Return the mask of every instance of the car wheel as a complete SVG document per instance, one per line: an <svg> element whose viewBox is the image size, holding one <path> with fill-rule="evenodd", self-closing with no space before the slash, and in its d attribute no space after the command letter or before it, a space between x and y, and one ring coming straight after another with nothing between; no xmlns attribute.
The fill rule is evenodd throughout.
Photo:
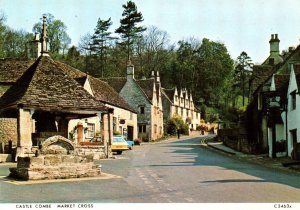
<svg viewBox="0 0 300 210"><path fill-rule="evenodd" d="M117 154L120 155L122 154L122 151L117 151Z"/></svg>
<svg viewBox="0 0 300 210"><path fill-rule="evenodd" d="M129 149L132 150L133 148L133 146L130 146Z"/></svg>

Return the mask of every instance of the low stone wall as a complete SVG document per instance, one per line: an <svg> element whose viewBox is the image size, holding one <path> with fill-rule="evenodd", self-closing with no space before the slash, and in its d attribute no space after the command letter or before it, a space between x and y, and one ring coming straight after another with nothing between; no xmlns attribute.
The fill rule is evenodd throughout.
<svg viewBox="0 0 300 210"><path fill-rule="evenodd" d="M10 168L10 177L18 178L24 180L32 180L55 179L79 178L84 177L93 177L101 175L101 169L99 165L94 165L92 156L85 156L63 155L41 155L37 157L18 157L17 168Z"/></svg>
<svg viewBox="0 0 300 210"><path fill-rule="evenodd" d="M94 160L104 159L106 158L106 154L105 147L103 145L99 146L93 146L87 145L89 146L76 146L75 151L78 155L90 155L92 156Z"/></svg>
<svg viewBox="0 0 300 210"><path fill-rule="evenodd" d="M219 129L218 134L218 140L224 142L224 146L225 145L237 151L243 152L246 153L252 153L253 149L251 145L249 145L249 142L248 142L246 130L241 128L237 128L233 129Z"/></svg>

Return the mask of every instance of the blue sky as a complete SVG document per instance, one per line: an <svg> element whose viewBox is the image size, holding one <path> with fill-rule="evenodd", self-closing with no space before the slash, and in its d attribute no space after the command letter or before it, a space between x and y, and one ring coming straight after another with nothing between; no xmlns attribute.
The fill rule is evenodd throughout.
<svg viewBox="0 0 300 210"><path fill-rule="evenodd" d="M296 46L300 44L299 40L300 36L300 17L299 12L300 4L300 0L186 0L134 0L138 8L142 13L144 17L144 25L147 26L153 25L162 30L167 31L170 36L172 42L176 42L181 39L190 37L194 37L201 40L205 37L215 41L220 41L224 43L234 59L243 51L246 51L255 63L260 63L269 55L269 45L268 41L273 33L279 34L280 44L280 50L286 49L290 46ZM68 28L67 31L72 40L72 44L77 45L80 37L89 32L93 33L98 18L105 19L111 17L113 22L112 31L119 26L119 22L123 10L122 4L126 3L126 0L0 0L0 10L5 13L7 19L6 24L12 28L17 29L23 29L32 33L32 26L39 21L43 13L50 13L54 15L56 19L62 20Z"/></svg>

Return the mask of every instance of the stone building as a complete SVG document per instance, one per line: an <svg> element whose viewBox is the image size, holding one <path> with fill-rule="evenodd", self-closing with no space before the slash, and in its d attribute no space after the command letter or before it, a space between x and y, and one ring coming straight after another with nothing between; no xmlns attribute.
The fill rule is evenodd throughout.
<svg viewBox="0 0 300 210"><path fill-rule="evenodd" d="M300 54L300 46L298 45L296 49L290 48L288 52L284 56L279 53L279 43L280 41L277 34L271 36L270 45L270 56L260 65L253 66L253 74L250 81L250 94L251 101L250 105L251 115L249 116L251 124L254 125L251 140L259 147L262 152L268 152L270 157L275 157L283 154L278 147L284 142L286 149L285 154L292 157L292 152L298 142L297 137L298 136L297 129L298 116L297 113L297 103L292 103L297 101L297 94L292 94L298 90L297 79L297 75L299 74Z"/></svg>
<svg viewBox="0 0 300 210"><path fill-rule="evenodd" d="M190 95L186 89L181 89L179 92L176 87L172 89L167 89L163 88L161 89L162 95L162 102L164 114L164 122L166 122L171 118L176 115L181 117L189 126L190 130L196 130L197 126L200 125L200 112L195 108L191 92Z"/></svg>
<svg viewBox="0 0 300 210"><path fill-rule="evenodd" d="M138 137L143 139L145 141L149 141L158 139L162 137L164 133L163 122L163 115L161 93L161 85L160 80L158 72L156 77L156 79L153 72L152 77L153 78L147 79L136 80L134 76L134 66L129 62L127 66L127 78L110 78L102 79L109 83L125 100L137 113L138 133Z"/></svg>

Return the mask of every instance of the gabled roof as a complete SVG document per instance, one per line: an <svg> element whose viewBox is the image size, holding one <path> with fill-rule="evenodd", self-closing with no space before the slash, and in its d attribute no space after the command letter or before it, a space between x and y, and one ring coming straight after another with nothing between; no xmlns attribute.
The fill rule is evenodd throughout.
<svg viewBox="0 0 300 210"><path fill-rule="evenodd" d="M110 86L114 88L114 90L118 93L120 93L125 84L127 80L126 77L114 77L110 78L98 78L101 80L107 82Z"/></svg>
<svg viewBox="0 0 300 210"><path fill-rule="evenodd" d="M139 85L141 89L145 94L150 101L152 101L153 97L153 86L155 82L155 79L153 78L149 78L151 79L139 80L136 81L138 85Z"/></svg>
<svg viewBox="0 0 300 210"><path fill-rule="evenodd" d="M278 75L279 74L275 75L274 74L274 78L276 91L280 92L282 95L286 95L287 93L289 82L290 75L286 74Z"/></svg>
<svg viewBox="0 0 300 210"><path fill-rule="evenodd" d="M98 101L92 96L90 94L62 69L61 64L54 61L48 56L40 56L24 73L5 93L0 99L0 108L23 106L38 109L50 111L66 111L79 110L102 111L107 109L102 103Z"/></svg>
<svg viewBox="0 0 300 210"><path fill-rule="evenodd" d="M24 73L35 61L36 60L22 59L12 59L7 58L3 59L0 59L0 83L13 83L17 81L17 79L21 77Z"/></svg>
<svg viewBox="0 0 300 210"><path fill-rule="evenodd" d="M171 89L168 89L162 88L163 93L165 93L165 94L171 102L174 102L175 88Z"/></svg>
<svg viewBox="0 0 300 210"><path fill-rule="evenodd" d="M122 108L128 110L132 112L136 112L117 92L108 84L105 82L91 76L87 76L95 98L100 101L108 104Z"/></svg>
<svg viewBox="0 0 300 210"><path fill-rule="evenodd" d="M252 77L251 75L252 87L253 93L255 93L258 89L269 77L273 75L273 66L267 65L255 65L253 68Z"/></svg>

